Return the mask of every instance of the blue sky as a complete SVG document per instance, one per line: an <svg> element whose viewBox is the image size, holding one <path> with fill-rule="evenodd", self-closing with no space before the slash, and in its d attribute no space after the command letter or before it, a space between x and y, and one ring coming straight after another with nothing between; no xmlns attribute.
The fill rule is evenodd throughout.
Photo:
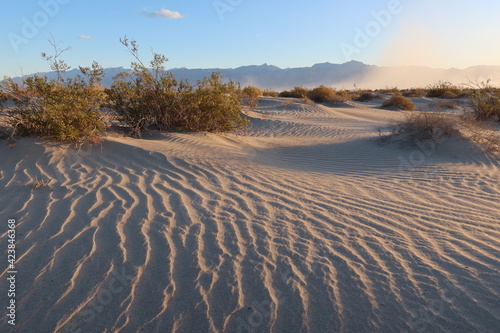
<svg viewBox="0 0 500 333"><path fill-rule="evenodd" d="M14 76L48 70L48 66L40 57L41 52L51 52L51 47L47 40L52 37L72 48L63 58L73 67L90 65L94 59L105 67L129 67L131 59L118 39L124 35L139 42L144 60L148 60L152 49L167 56L170 60L166 67L209 68L232 68L240 66L266 63L284 67L301 67L323 62L343 63L354 59L370 64L390 66L403 65L418 65L447 68L453 67L462 68L475 65L500 65L500 3L493 1L439 0L357 0L349 1L319 0L310 2L275 0L223 0L171 1L125 0L119 1L73 0L3 1L0 15L1 29L0 76Z"/></svg>

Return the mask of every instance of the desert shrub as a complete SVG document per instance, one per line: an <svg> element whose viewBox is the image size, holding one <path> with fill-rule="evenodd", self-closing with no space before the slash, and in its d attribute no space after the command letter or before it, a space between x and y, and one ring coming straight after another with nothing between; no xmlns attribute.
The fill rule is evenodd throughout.
<svg viewBox="0 0 500 333"><path fill-rule="evenodd" d="M245 86L247 87L243 88L243 96L246 97L250 98L251 97L256 97L263 96L263 94L262 90L254 86Z"/></svg>
<svg viewBox="0 0 500 333"><path fill-rule="evenodd" d="M423 97L427 96L427 92L423 89L418 88L415 88L411 89L407 89L402 91L402 95L405 97L409 98L416 97Z"/></svg>
<svg viewBox="0 0 500 333"><path fill-rule="evenodd" d="M198 82L195 90L191 90L183 96L181 105L184 106L180 109L183 111L180 115L181 121L179 127L190 130L199 131L219 132L229 131L244 126L249 121L241 115L241 99L239 93L239 85L230 80L228 83L221 82L222 75L215 73Z"/></svg>
<svg viewBox="0 0 500 333"><path fill-rule="evenodd" d="M57 59L66 50L61 50L55 42L51 42L55 50L55 56L48 56L43 52L42 57L49 62L51 69L57 72L57 79L50 79L44 76L32 76L25 78L20 82L15 82L11 79L4 80L2 89L15 103L14 109L8 113L9 122L14 128L16 132L25 135L47 136L57 141L71 142L80 145L84 143L94 143L99 141L99 136L103 134L104 126L99 110L104 97L103 90L98 88L103 76L103 69L95 61L91 67L80 67L81 74L72 79L63 79L64 72L69 68L64 61Z"/></svg>
<svg viewBox="0 0 500 333"><path fill-rule="evenodd" d="M137 61L131 64L132 69L130 73L123 72L115 76L113 85L105 91L108 97L109 106L117 115L120 121L130 126L133 135L140 136L141 130L155 124L161 129L170 129L179 122L180 105L181 95L189 93L193 88L186 82L178 82L171 72L165 72L164 64L167 60L165 56L153 52L153 58L150 62L151 70L140 60L136 41L129 42L126 37L119 40L129 51Z"/></svg>
<svg viewBox="0 0 500 333"><path fill-rule="evenodd" d="M285 90L281 91L278 95L278 97L288 98L292 97L291 94L291 92L287 90Z"/></svg>
<svg viewBox="0 0 500 333"><path fill-rule="evenodd" d="M336 94L330 99L329 99L327 103L334 106L339 104L343 103L352 99L352 96L349 91L345 90L341 90L343 91L336 91Z"/></svg>
<svg viewBox="0 0 500 333"><path fill-rule="evenodd" d="M447 82L439 81L439 82L433 85L429 85L427 88L427 96L433 98L445 98L450 99L455 98L460 94L462 93L462 89L459 87L449 82Z"/></svg>
<svg viewBox="0 0 500 333"><path fill-rule="evenodd" d="M263 91L263 96L276 97L278 97L279 93L276 91L269 89L267 89Z"/></svg>
<svg viewBox="0 0 500 333"><path fill-rule="evenodd" d="M309 91L308 92L307 97L317 103L322 103L327 101L331 99L336 95L335 91L331 88L327 87L323 85L321 85Z"/></svg>
<svg viewBox="0 0 500 333"><path fill-rule="evenodd" d="M279 95L279 97L296 98L303 98L307 97L308 93L309 90L307 88L296 86L290 91L286 91L288 90L282 91Z"/></svg>
<svg viewBox="0 0 500 333"><path fill-rule="evenodd" d="M397 135L403 134L408 136L409 141L412 142L416 139L419 140L432 140L437 141L445 136L449 136L458 131L458 123L456 118L449 114L437 112L420 112L418 113L414 113L406 114L403 119L395 122L391 125L392 134Z"/></svg>
<svg viewBox="0 0 500 333"><path fill-rule="evenodd" d="M403 95L393 95L390 99L383 102L382 107L385 108L396 108L401 110L412 111L414 110L415 106L413 102L407 98L402 96Z"/></svg>
<svg viewBox="0 0 500 333"><path fill-rule="evenodd" d="M376 94L375 93L370 91L365 91L367 92L361 92L360 94L355 100L359 102L366 102L380 97Z"/></svg>
<svg viewBox="0 0 500 333"><path fill-rule="evenodd" d="M106 90L109 100L109 107L116 112L120 120L131 128L132 134L140 136L142 130L154 125L158 126L160 130L179 128L200 131L226 131L242 126L247 122L241 115L241 96L239 84L230 81L226 83L221 82L221 75L214 73L209 77L199 81L195 87L184 81L178 82L172 73L165 71L164 64L168 60L165 56L154 53L149 68L140 60L136 41L129 41L126 37L120 40L137 61L132 63L132 73L118 73L113 86Z"/></svg>
<svg viewBox="0 0 500 333"><path fill-rule="evenodd" d="M488 92L478 89L470 94L470 98L472 109L474 115L476 120L485 120L489 119L493 117L497 117L500 122L500 97Z"/></svg>
<svg viewBox="0 0 500 333"><path fill-rule="evenodd" d="M393 94L400 95L401 93L401 91L396 87L387 87L384 89L379 89L375 90L375 92L385 94Z"/></svg>

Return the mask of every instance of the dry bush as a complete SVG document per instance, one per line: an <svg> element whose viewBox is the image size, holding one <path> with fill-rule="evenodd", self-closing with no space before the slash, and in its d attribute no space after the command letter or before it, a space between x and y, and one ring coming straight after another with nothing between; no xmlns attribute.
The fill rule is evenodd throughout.
<svg viewBox="0 0 500 333"><path fill-rule="evenodd" d="M327 87L323 85L320 85L320 86L313 89L308 92L308 96L307 97L317 103L322 103L326 102L330 100L336 96L336 91L331 88Z"/></svg>
<svg viewBox="0 0 500 333"><path fill-rule="evenodd" d="M247 87L243 88L243 97L247 97L247 98L263 96L263 94L262 90L257 87L253 86L245 86Z"/></svg>
<svg viewBox="0 0 500 333"><path fill-rule="evenodd" d="M396 87L387 87L384 89L378 89L374 91L378 93L387 94L400 95L401 93L401 91Z"/></svg>
<svg viewBox="0 0 500 333"><path fill-rule="evenodd" d="M410 111L414 111L415 106L413 102L407 98L402 96L403 95L393 95L390 99L383 102L382 107L385 108L396 108L400 110Z"/></svg>
<svg viewBox="0 0 500 333"><path fill-rule="evenodd" d="M423 89L418 88L415 88L411 89L407 89L402 91L402 95L405 97L410 98L421 97L425 97L427 94L425 90Z"/></svg>
<svg viewBox="0 0 500 333"><path fill-rule="evenodd" d="M500 153L500 137L498 131L492 123L484 121L480 122L476 121L475 118L470 116L470 114L465 114L461 117L460 128L460 132L471 141L475 142L483 148L487 152L491 154L496 154Z"/></svg>
<svg viewBox="0 0 500 333"><path fill-rule="evenodd" d="M374 99L380 98L380 96L370 91L364 91L366 92L361 92L359 96L355 100L359 102L365 102L370 101Z"/></svg>
<svg viewBox="0 0 500 333"><path fill-rule="evenodd" d="M279 97L296 98L303 98L307 97L309 91L307 88L296 86L290 91L286 91L288 90L282 91L279 95Z"/></svg>
<svg viewBox="0 0 500 333"><path fill-rule="evenodd" d="M427 88L427 97L436 98L442 98L449 99L456 98L464 91L461 87L451 84L453 83L440 81L433 85L429 85Z"/></svg>
<svg viewBox="0 0 500 333"><path fill-rule="evenodd" d="M263 96L276 97L278 97L279 93L276 91L269 89L265 89L263 92Z"/></svg>
<svg viewBox="0 0 500 333"><path fill-rule="evenodd" d="M470 92L469 94L471 105L471 109L474 116L476 120L480 121L489 120L487 119L498 117L497 119L500 121L500 90L490 85L490 81L478 83L470 83L475 89Z"/></svg>
<svg viewBox="0 0 500 333"><path fill-rule="evenodd" d="M327 102L330 105L335 106L339 104L343 103L351 99L350 98L343 95L337 94Z"/></svg>
<svg viewBox="0 0 500 333"><path fill-rule="evenodd" d="M444 136L449 136L452 134L457 132L458 123L457 118L447 113L435 112L416 112L414 113L406 114L404 118L391 124L391 130L393 135L405 134L409 136L410 141L419 140L432 140L437 141Z"/></svg>
<svg viewBox="0 0 500 333"><path fill-rule="evenodd" d="M393 122L390 126L392 134L398 136L403 135L401 141L408 144L413 144L418 141L431 140L435 142L441 142L442 138L457 134L463 138L475 143L486 152L492 155L500 153L500 138L498 134L498 128L494 127L492 122L477 122L474 117L470 114L465 113L460 117L453 113L449 112L414 112L406 114L404 118ZM381 137L385 139L388 137Z"/></svg>

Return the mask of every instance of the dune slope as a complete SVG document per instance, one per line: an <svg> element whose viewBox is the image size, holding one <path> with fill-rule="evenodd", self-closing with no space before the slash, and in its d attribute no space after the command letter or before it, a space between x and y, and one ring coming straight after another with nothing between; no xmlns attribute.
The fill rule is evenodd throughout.
<svg viewBox="0 0 500 333"><path fill-rule="evenodd" d="M21 332L259 332L496 332L500 326L500 164L465 142L447 140L439 143L423 142L408 148L377 142L377 128L401 114L360 103L335 108L264 98L258 107L249 112L253 126L245 132L234 134L158 134L142 139L111 137L100 146L77 152L41 140L21 139L11 151L1 146L0 191L0 244L6 249L6 219L17 219L17 325L13 329L2 315L0 329ZM3 265L0 280L0 304L6 304L7 270ZM32 184L37 178L50 180L49 185L33 191Z"/></svg>

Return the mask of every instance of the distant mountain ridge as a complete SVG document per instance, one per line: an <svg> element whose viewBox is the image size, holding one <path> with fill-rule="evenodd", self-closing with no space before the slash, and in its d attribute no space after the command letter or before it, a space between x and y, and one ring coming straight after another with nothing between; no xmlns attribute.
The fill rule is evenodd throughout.
<svg viewBox="0 0 500 333"><path fill-rule="evenodd" d="M269 64L244 66L232 69L215 68L201 69L173 68L169 70L180 80L186 80L193 83L214 72L221 72L226 80L230 79L240 82L242 86L251 85L278 90L288 89L295 86L314 87L322 84L339 88L351 89L355 87L372 89L390 87L408 88L415 87L422 87L442 81L448 81L458 84L484 81L490 79L493 84L500 84L500 66L476 66L465 69L439 69L415 66L383 67L372 65L367 65L358 61L351 61L343 64L321 63L309 67L291 68L280 68ZM119 67L117 68L106 68L103 84L109 87L113 82L113 77L120 72L128 72L132 70ZM66 73L66 77L71 78L80 73L78 69L72 69ZM37 74L55 78L56 72L37 73Z"/></svg>

